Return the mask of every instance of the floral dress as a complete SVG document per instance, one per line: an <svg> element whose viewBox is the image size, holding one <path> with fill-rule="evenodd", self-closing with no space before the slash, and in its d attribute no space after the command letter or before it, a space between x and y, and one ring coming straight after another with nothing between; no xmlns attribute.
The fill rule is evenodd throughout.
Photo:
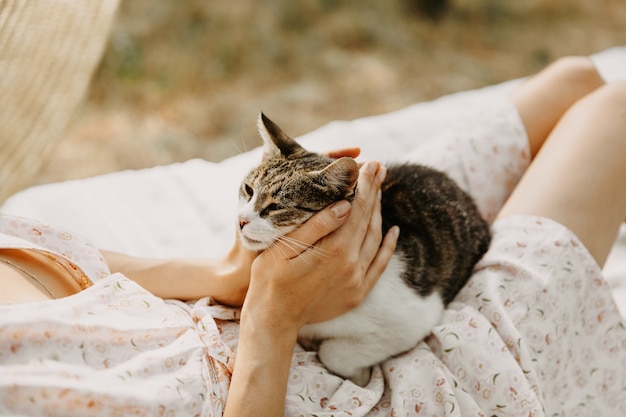
<svg viewBox="0 0 626 417"><path fill-rule="evenodd" d="M492 245L430 336L409 351L389 359L374 368L371 381L363 388L327 372L313 353L297 348L293 355L286 402L285 416L626 416L626 328L599 267L578 238L565 227L549 219L529 216L515 216L494 220ZM0 307L0 414L75 416L221 416L226 399L238 338L238 310L215 305L209 297L190 303L158 299L121 274L110 274L97 249L73 234L23 219L0 215L0 245L49 251L82 269L93 284L78 294L63 299ZM448 131L405 157L444 170L474 197L483 215L492 220L530 161L525 130L514 107L505 100L492 103L479 118Z"/></svg>
<svg viewBox="0 0 626 417"><path fill-rule="evenodd" d="M370 383L363 388L329 375L311 352L297 352L293 360L286 415L299 416L593 416L626 416L626 327L598 265L579 239L567 228L549 219L530 216L513 216L499 219L492 223L493 238L489 250L476 266L472 278L445 311L441 322L426 339L413 349L386 361L375 369ZM426 164L444 171L474 198L483 216L492 221L529 163L530 155L526 133L517 111L507 99L501 99L484 108L478 117L451 128L407 156L407 160Z"/></svg>
<svg viewBox="0 0 626 417"><path fill-rule="evenodd" d="M111 274L99 251L88 242L69 231L48 226L26 219L0 214L0 244L5 248L16 248L42 251L53 257L70 263L89 277L89 285L78 294L55 300L0 306L0 414L73 416L168 416L221 415L232 369L234 345L228 343L236 339L238 311L215 305L207 297L191 304L155 297L121 274Z"/></svg>

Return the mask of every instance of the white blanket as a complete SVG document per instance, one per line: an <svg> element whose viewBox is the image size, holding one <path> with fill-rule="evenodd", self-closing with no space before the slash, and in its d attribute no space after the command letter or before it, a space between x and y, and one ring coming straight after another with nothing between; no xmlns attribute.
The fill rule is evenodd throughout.
<svg viewBox="0 0 626 417"><path fill-rule="evenodd" d="M260 151L256 149L218 163L213 163L196 159L183 163L132 171L126 171L85 179L34 187L21 192L8 199L0 209L4 212L36 219L70 228L92 240L98 247L130 254L153 257L201 256L217 257L231 246L234 233L238 186L245 172L260 160ZM471 116L473 110L496 95L504 94L520 81L514 80L505 83L480 89L452 94L430 102L420 103L392 113L345 122L333 122L300 138L301 143L310 149L321 151L349 146L359 146L362 150L362 159L395 160L419 144L423 144L453 121ZM626 228L623 227L613 252L605 268L606 275L622 313L626 316ZM614 73L626 73L626 47L608 49L593 56L600 71L609 77Z"/></svg>

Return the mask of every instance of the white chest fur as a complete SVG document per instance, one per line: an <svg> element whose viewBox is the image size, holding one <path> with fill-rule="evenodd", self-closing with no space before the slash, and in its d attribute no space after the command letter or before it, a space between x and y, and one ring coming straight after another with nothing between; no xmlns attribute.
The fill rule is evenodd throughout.
<svg viewBox="0 0 626 417"><path fill-rule="evenodd" d="M440 295L436 292L426 297L422 297L401 278L405 268L405 263L397 253L392 258L383 274L371 292L361 305L346 314L325 322L305 326L301 329L300 337L305 340L321 340L319 351L320 360L328 369L361 385L369 381L370 367L392 356L408 350L422 340L440 320L444 307Z"/></svg>

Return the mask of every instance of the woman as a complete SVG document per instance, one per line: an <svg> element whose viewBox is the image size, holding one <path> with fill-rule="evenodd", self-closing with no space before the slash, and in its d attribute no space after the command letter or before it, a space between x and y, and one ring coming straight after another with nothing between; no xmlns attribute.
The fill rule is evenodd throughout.
<svg viewBox="0 0 626 417"><path fill-rule="evenodd" d="M100 253L85 243L81 252L68 251L75 236L63 233L61 241L35 241L48 231L19 219L3 218L0 293L5 304L0 309L3 370L0 375L2 411L67 415L109 412L161 414L249 416L292 414L315 407L334 413L388 415L393 412L529 415L623 413L625 376L610 370L625 361L626 331L599 273L626 213L626 139L626 82L605 83L588 58L563 58L517 88L506 103L499 103L477 120L477 128L449 134L415 157L450 172L475 198L484 216L495 219L493 246L478 265L474 275L425 344L384 364L365 390L360 391L313 367L303 352L294 353L298 328L307 323L329 319L359 304L380 275L393 251L397 229L381 238L378 189L386 171L373 161L362 165L357 203L338 202L317 215L290 236L334 254L323 263L314 262L309 251L287 258L279 246L256 256L236 244L225 259L214 261L153 261L104 252L105 263L100 262ZM190 305L158 298L193 299L203 294L225 305L242 306L238 330L234 321L238 311L214 305L208 297ZM24 236L57 252L52 260L29 243L8 236ZM559 304L567 296L577 297L576 309ZM373 395L384 378L394 389ZM423 389L403 390L407 381L423 383ZM611 337L602 346L595 343L598 332ZM356 155L356 150L344 150L334 155ZM33 318L41 320L41 328L32 328ZM326 279L339 272L346 280ZM92 273L75 268L79 262Z"/></svg>

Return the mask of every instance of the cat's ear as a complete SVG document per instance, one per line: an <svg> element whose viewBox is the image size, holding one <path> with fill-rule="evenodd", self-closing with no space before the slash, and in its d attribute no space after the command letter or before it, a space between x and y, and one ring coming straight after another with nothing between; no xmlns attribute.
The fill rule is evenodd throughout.
<svg viewBox="0 0 626 417"><path fill-rule="evenodd" d="M316 176L316 179L325 186L333 188L337 190L344 190L344 197L350 201L356 194L356 189L359 173L358 165L354 159L347 157L343 157L336 160L322 170L312 173L312 175Z"/></svg>
<svg viewBox="0 0 626 417"><path fill-rule="evenodd" d="M259 133L264 143L263 157L263 161L283 155L283 156L287 157L298 152L306 152L297 142L283 132L278 125L273 122L266 116L262 113L260 113L257 123Z"/></svg>

